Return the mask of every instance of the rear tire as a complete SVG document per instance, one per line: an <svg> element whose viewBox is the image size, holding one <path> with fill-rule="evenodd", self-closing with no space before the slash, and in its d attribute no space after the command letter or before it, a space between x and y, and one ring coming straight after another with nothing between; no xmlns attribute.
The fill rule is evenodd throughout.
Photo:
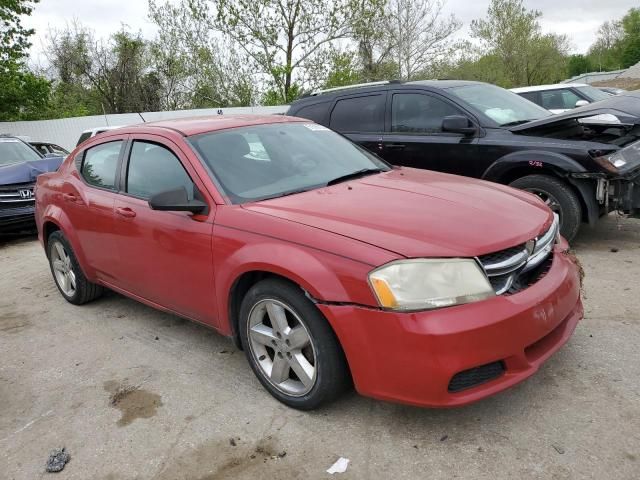
<svg viewBox="0 0 640 480"><path fill-rule="evenodd" d="M277 400L293 408L304 410L314 409L339 397L350 384L350 377L345 357L337 338L324 316L296 285L280 279L265 279L253 286L243 299L240 311L239 330L241 343L251 367L261 383Z"/></svg>
<svg viewBox="0 0 640 480"><path fill-rule="evenodd" d="M578 197L571 187L561 180L553 176L536 174L523 177L512 182L510 186L530 192L539 196L560 218L560 231L563 237L569 241L573 239L579 230L582 219L582 207Z"/></svg>
<svg viewBox="0 0 640 480"><path fill-rule="evenodd" d="M52 274L57 287L64 298L69 302L75 305L80 305L93 300L101 296L104 290L102 286L92 283L88 281L82 270L68 241L61 231L55 231L49 237L47 243L47 254Z"/></svg>

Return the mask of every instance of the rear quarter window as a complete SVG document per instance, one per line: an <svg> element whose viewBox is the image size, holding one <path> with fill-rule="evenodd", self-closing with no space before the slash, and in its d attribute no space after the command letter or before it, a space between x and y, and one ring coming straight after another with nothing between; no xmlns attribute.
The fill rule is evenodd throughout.
<svg viewBox="0 0 640 480"><path fill-rule="evenodd" d="M88 184L97 187L115 190L118 162L123 142L122 140L105 143L90 148L85 152L81 167L81 175Z"/></svg>

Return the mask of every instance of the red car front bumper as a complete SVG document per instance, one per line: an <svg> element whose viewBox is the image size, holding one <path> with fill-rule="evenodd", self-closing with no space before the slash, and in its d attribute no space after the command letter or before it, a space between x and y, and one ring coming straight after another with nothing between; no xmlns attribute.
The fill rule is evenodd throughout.
<svg viewBox="0 0 640 480"><path fill-rule="evenodd" d="M535 373L541 365L568 340L583 314L578 270L575 263L562 251L567 244L556 247L551 268L545 276L529 288L513 295L496 297L481 302L427 312L399 313L348 305L318 305L333 327L345 351L357 391L366 396L420 406L449 407L471 403L515 385Z"/></svg>

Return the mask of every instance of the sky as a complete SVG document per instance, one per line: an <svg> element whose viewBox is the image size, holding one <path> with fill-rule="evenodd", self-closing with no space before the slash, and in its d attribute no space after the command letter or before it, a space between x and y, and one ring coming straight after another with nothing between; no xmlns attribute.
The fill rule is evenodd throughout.
<svg viewBox="0 0 640 480"><path fill-rule="evenodd" d="M41 0L25 24L37 30L33 42L31 62L40 66L47 61L41 53L46 40L46 35L50 28L60 28L75 18L88 27L94 30L98 37L106 37L119 29L123 23L135 31L140 30L146 38L153 38L156 30L147 17L148 0ZM629 8L638 6L638 0L524 0L527 8L540 10L543 14L541 25L545 32L566 33L570 38L573 52L584 53L594 41L599 25L605 21L622 17ZM445 8L446 13L452 13L465 24L458 36L463 37L468 35L469 25L473 19L482 18L486 13L490 0L447 0ZM177 4L179 0L169 0Z"/></svg>

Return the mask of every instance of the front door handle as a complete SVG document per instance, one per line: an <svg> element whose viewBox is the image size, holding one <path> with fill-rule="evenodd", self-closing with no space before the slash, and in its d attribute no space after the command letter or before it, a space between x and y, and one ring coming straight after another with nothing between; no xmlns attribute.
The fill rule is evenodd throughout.
<svg viewBox="0 0 640 480"><path fill-rule="evenodd" d="M72 202L76 202L78 199L79 198L75 195L71 193L63 193L62 196L65 201Z"/></svg>
<svg viewBox="0 0 640 480"><path fill-rule="evenodd" d="M120 207L116 208L116 213L124 217L128 218L132 218L136 216L136 212L133 210L127 207Z"/></svg>
<svg viewBox="0 0 640 480"><path fill-rule="evenodd" d="M394 150L402 150L406 148L406 145L404 144L399 144L394 143L390 144L387 144L386 147L387 149Z"/></svg>

